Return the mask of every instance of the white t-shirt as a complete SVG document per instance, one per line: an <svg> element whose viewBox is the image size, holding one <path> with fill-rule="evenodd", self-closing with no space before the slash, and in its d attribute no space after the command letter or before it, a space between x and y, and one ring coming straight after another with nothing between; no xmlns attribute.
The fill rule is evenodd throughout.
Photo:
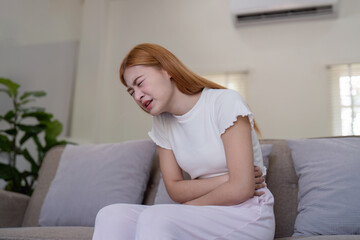
<svg viewBox="0 0 360 240"><path fill-rule="evenodd" d="M204 88L199 99L191 110L183 115L179 116L168 113L163 113L157 116L153 117L153 125L149 135L154 142L160 147L172 150L179 166L190 175L192 179L197 178L206 178L228 173L224 148L221 136L225 130L234 124L238 116L248 116L251 125L254 165L261 167L264 176L266 173L266 169L263 164L263 160L261 151L261 147L254 129L253 116L244 100L238 92L228 89L212 89Z"/></svg>

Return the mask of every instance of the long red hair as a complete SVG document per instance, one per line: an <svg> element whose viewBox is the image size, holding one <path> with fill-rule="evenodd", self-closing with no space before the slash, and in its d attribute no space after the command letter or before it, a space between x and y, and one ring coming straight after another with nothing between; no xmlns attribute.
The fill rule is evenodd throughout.
<svg viewBox="0 0 360 240"><path fill-rule="evenodd" d="M165 70L169 74L179 90L183 93L188 95L192 95L201 92L204 88L221 89L225 89L225 87L213 82L206 79L200 76L193 72L189 69L173 54L169 51L163 47L159 45L150 43L144 43L136 46L131 50L123 60L120 66L120 79L124 86L127 86L126 82L124 78L124 73L126 68L138 65L142 65L158 67ZM254 120L254 127L258 134L260 134L260 132Z"/></svg>

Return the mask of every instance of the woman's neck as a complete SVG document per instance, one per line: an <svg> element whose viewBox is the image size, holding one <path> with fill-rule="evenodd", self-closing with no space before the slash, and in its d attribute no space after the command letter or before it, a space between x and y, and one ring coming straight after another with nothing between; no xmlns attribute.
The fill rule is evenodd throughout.
<svg viewBox="0 0 360 240"><path fill-rule="evenodd" d="M201 92L192 95L188 95L181 92L177 89L174 94L172 99L173 99L172 103L170 107L170 111L169 112L175 115L179 115L179 116L183 115L191 110L195 105L199 99L201 95Z"/></svg>

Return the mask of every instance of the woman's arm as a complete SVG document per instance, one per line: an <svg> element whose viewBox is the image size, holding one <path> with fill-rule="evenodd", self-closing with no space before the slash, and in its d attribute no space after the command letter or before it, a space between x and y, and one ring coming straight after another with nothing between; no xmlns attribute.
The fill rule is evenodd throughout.
<svg viewBox="0 0 360 240"><path fill-rule="evenodd" d="M228 170L229 170L229 179L225 182L206 194L188 202L185 204L196 205L235 205L245 201L250 198L253 197L255 185L254 178L253 155L253 149L251 135L251 129L248 117L238 117L238 118L234 125L227 129L221 136L224 146Z"/></svg>
<svg viewBox="0 0 360 240"><path fill-rule="evenodd" d="M160 165L165 185L170 197L175 201L181 203L196 204L210 196L203 196L208 194L219 186L229 182L229 174L231 174L232 178L231 184L227 184L231 189L233 185L240 186L241 179L236 180L241 172L242 171L236 172L235 168L229 166L234 160L230 160L228 156L233 148L241 151L239 157L247 152L247 155L243 157L251 162L251 179L253 188L251 190L251 196L258 196L265 193L260 191L255 192L254 189L256 190L265 187L264 178L259 167L253 167L253 157L250 125L247 117L239 117L239 120L222 135L222 139L224 144L229 173L224 175L204 179L184 180L181 169L177 163L174 155L172 151L164 148L158 147L160 161ZM223 205L227 203L228 201L220 195L219 199L222 199L218 204ZM214 203L207 203L203 202L203 205L216 204ZM232 156L231 159L236 159L236 151L233 158ZM241 163L240 160L235 166ZM229 145L225 143L229 141ZM235 201L239 201L237 197ZM228 205L232 205L230 202Z"/></svg>
<svg viewBox="0 0 360 240"><path fill-rule="evenodd" d="M208 193L227 181L229 178L228 174L223 175L204 179L184 180L183 178L182 171L177 162L172 150L169 150L164 148L158 147L158 150L160 162L160 166L162 174L167 191L169 195L173 200L177 202L182 203L198 198Z"/></svg>

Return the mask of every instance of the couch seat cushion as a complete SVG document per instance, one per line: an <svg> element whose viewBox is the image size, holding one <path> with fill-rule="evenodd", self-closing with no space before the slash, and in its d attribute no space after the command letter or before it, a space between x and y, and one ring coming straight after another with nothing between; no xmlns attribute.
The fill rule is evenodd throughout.
<svg viewBox="0 0 360 240"><path fill-rule="evenodd" d="M36 239L37 240L46 240L50 239L59 240L91 240L93 233L93 227L24 227L20 228L0 228L0 240L23 240L27 239L32 240Z"/></svg>
<svg viewBox="0 0 360 240"><path fill-rule="evenodd" d="M320 235L318 236L307 236L293 237L277 238L274 240L359 240L360 238L360 236L358 235Z"/></svg>

